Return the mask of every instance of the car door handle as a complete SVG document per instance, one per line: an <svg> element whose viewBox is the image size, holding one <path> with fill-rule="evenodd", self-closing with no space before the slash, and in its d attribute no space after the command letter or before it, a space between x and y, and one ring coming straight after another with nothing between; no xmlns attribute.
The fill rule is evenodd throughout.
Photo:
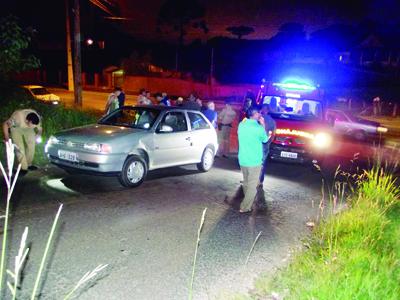
<svg viewBox="0 0 400 300"><path fill-rule="evenodd" d="M190 141L191 139L191 137L188 137L184 140Z"/></svg>

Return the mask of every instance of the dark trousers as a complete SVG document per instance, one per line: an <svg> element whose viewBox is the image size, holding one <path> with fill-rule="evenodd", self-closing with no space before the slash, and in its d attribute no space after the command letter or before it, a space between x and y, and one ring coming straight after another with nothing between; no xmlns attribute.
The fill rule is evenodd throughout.
<svg viewBox="0 0 400 300"><path fill-rule="evenodd" d="M270 145L272 143L268 142L263 144L263 161L260 174L259 181L261 183L263 183L265 175L265 172L268 160L269 151Z"/></svg>

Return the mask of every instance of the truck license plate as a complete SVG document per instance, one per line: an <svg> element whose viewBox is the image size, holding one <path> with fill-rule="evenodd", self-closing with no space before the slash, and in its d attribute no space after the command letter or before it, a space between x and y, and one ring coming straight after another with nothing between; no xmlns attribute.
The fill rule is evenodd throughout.
<svg viewBox="0 0 400 300"><path fill-rule="evenodd" d="M78 162L77 154L73 152L62 150L58 150L58 155L60 159L62 159L74 162Z"/></svg>
<svg viewBox="0 0 400 300"><path fill-rule="evenodd" d="M297 159L298 154L293 152L291 152L281 151L280 156L286 158L290 158Z"/></svg>

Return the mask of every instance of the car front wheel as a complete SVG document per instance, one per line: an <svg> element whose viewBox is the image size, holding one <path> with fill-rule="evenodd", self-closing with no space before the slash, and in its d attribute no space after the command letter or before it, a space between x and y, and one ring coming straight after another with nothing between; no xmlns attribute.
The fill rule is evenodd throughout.
<svg viewBox="0 0 400 300"><path fill-rule="evenodd" d="M126 187L136 187L140 185L144 180L147 174L147 165L145 161L140 157L135 155L129 157L125 162L123 166L122 170L118 178L121 184Z"/></svg>
<svg viewBox="0 0 400 300"><path fill-rule="evenodd" d="M201 160L201 162L197 164L197 167L199 171L205 172L209 171L213 165L214 159L214 154L213 150L209 147L206 147L203 153Z"/></svg>

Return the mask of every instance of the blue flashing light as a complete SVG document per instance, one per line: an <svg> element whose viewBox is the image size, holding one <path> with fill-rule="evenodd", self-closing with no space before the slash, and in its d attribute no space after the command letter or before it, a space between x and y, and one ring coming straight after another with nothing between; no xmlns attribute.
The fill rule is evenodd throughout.
<svg viewBox="0 0 400 300"><path fill-rule="evenodd" d="M288 90L295 90L308 91L312 91L316 89L316 87L312 85L305 83L294 81L285 81L287 82L277 83L273 83L273 86L275 86Z"/></svg>

